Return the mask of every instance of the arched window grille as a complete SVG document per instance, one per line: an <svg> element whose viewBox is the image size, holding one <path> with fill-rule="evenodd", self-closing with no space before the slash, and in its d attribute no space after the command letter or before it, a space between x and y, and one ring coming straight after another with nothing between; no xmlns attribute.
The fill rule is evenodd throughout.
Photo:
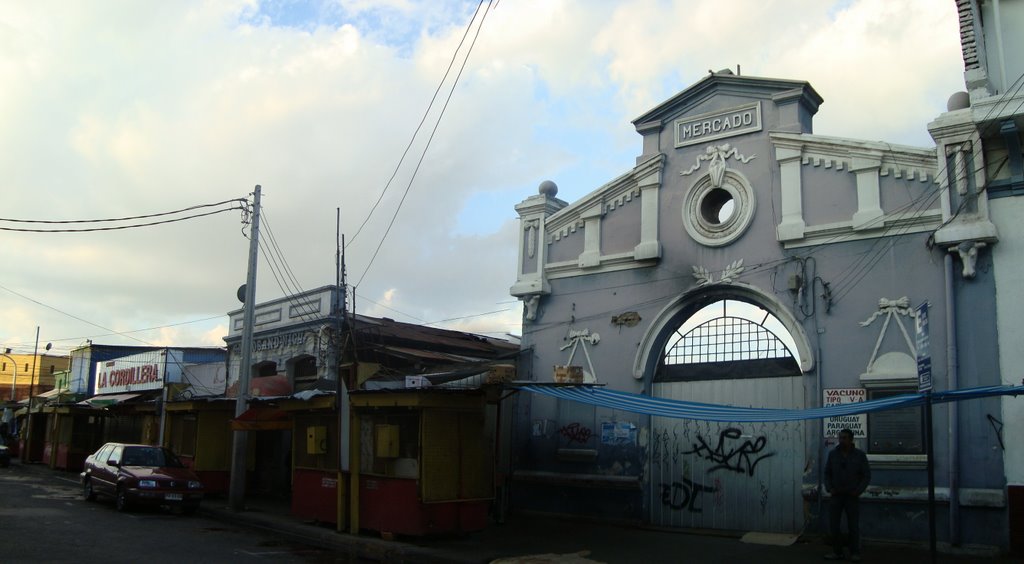
<svg viewBox="0 0 1024 564"><path fill-rule="evenodd" d="M787 343L765 324L771 320L779 324L769 313L749 304L723 300L704 309L695 316L713 314L717 315L694 326L691 319L681 325L669 340L664 350L658 380L694 380L785 376L800 374L799 366ZM738 311L730 315L729 307Z"/></svg>

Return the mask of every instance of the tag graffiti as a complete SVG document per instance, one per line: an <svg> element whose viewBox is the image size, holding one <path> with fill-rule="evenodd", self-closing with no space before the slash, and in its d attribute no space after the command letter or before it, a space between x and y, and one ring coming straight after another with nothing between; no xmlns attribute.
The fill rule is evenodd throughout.
<svg viewBox="0 0 1024 564"><path fill-rule="evenodd" d="M767 437L761 436L753 440L746 440L740 441L743 437L741 429L735 428L726 428L719 433L718 441L713 449L698 433L691 450L685 452L715 463L715 466L708 469L708 473L723 469L742 474L753 476L758 463L767 458L774 456L774 452L762 453L767 446Z"/></svg>
<svg viewBox="0 0 1024 564"><path fill-rule="evenodd" d="M704 493L717 493L719 488L696 483L684 477L681 482L663 483L659 484L662 493L661 498L662 504L676 510L686 510L696 513L702 513L702 505L699 501Z"/></svg>
<svg viewBox="0 0 1024 564"><path fill-rule="evenodd" d="M577 442L582 444L587 442L592 438L593 434L592 430L578 423L571 423L571 424L564 426L559 429L559 433L568 440L569 443Z"/></svg>

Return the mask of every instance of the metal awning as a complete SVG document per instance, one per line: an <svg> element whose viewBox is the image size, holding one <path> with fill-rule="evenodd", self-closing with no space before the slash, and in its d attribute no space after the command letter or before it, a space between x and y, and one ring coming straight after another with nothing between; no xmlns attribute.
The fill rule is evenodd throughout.
<svg viewBox="0 0 1024 564"><path fill-rule="evenodd" d="M143 394L137 393L125 393L123 394L111 394L94 396L77 403L77 405L84 405L92 407L101 408L107 407L121 403L141 396Z"/></svg>

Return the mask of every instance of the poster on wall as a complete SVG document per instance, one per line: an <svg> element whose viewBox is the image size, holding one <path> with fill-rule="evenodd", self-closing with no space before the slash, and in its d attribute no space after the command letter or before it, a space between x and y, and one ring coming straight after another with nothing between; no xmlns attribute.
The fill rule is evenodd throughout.
<svg viewBox="0 0 1024 564"><path fill-rule="evenodd" d="M854 438L867 438L867 414L860 414L823 418L823 434L826 439L838 437L840 431L847 428L854 432ZM867 390L863 388L824 388L823 393L823 406L828 407L844 404L864 402L867 397Z"/></svg>

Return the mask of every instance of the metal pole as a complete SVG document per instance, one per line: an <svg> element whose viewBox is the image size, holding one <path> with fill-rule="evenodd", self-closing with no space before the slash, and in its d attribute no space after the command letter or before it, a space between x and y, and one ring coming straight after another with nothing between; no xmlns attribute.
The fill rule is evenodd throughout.
<svg viewBox="0 0 1024 564"><path fill-rule="evenodd" d="M31 441L33 413L32 399L34 394L34 384L37 377L38 377L37 368L38 348L40 328L37 326L33 357L32 368L30 372L30 382L28 400L28 415L26 427L26 439L25 437L26 451L22 458L22 462L31 462L32 445Z"/></svg>
<svg viewBox="0 0 1024 564"><path fill-rule="evenodd" d="M936 521L935 498L935 480L933 447L932 396L931 390L926 393L925 420L927 459L928 489L929 546L930 554L930 560L933 564L937 563Z"/></svg>
<svg viewBox="0 0 1024 564"><path fill-rule="evenodd" d="M249 250L248 267L243 318L243 331L241 347L241 357L239 367L238 392L236 401L235 418L241 416L247 409L250 390L251 360L254 325L254 318L259 228L261 185L256 185L254 193L252 225ZM247 435L246 431L236 430L233 438L232 459L229 489L229 506L233 511L243 510L246 479L247 457L246 447Z"/></svg>
<svg viewBox="0 0 1024 564"><path fill-rule="evenodd" d="M12 357L7 354L3 354L3 356L12 362L13 374L11 389L11 396L10 398L11 402L15 402L16 398L17 367L17 363ZM10 349L7 349L7 353L10 353Z"/></svg>

